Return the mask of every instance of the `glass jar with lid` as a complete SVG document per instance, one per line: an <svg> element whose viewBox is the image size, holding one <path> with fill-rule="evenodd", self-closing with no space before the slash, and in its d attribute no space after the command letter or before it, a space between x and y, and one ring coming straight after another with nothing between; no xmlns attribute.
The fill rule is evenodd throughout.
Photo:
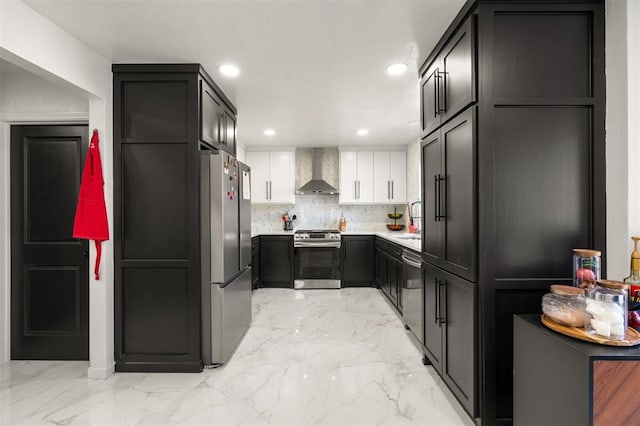
<svg viewBox="0 0 640 426"><path fill-rule="evenodd" d="M565 285L555 284L551 286L551 293L545 294L542 300L542 310L546 317L559 324L574 327L583 327L585 323L586 313L585 309L586 305L585 295L583 289Z"/></svg>
<svg viewBox="0 0 640 426"><path fill-rule="evenodd" d="M583 288L594 285L596 281L600 279L600 260L601 252L597 250L585 249L574 249L573 262L573 282L575 286Z"/></svg>
<svg viewBox="0 0 640 426"><path fill-rule="evenodd" d="M586 313L585 330L589 333L612 340L624 340L627 327L627 297L628 285L617 281L605 280L598 280L594 287L586 291Z"/></svg>

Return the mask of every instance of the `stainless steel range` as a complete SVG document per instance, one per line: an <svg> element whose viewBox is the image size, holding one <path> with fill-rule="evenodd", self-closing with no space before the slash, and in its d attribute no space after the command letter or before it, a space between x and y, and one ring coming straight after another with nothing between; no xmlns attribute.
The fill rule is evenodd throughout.
<svg viewBox="0 0 640 426"><path fill-rule="evenodd" d="M341 258L340 254L341 242L341 233L336 230L299 230L294 233L294 288L299 289L341 289Z"/></svg>

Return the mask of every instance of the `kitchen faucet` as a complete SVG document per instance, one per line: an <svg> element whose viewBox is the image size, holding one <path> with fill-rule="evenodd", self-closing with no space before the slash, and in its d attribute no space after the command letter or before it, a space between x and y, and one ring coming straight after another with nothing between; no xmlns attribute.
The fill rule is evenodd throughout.
<svg viewBox="0 0 640 426"><path fill-rule="evenodd" d="M414 231L409 230L411 231L409 232L420 233L420 222L421 216L414 216L413 211L415 205L417 204L421 205L421 201L419 199L418 201L412 202L410 205L409 211L410 225L410 229L414 229ZM418 219L417 224L415 219Z"/></svg>

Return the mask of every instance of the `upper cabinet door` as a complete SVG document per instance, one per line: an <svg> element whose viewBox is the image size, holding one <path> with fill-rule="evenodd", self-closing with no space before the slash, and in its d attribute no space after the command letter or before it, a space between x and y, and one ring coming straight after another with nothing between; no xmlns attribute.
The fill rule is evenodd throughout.
<svg viewBox="0 0 640 426"><path fill-rule="evenodd" d="M474 69L475 57L475 25L473 15L463 24L440 52L421 76L421 108L422 138L426 137L469 105L476 100L476 93Z"/></svg>
<svg viewBox="0 0 640 426"><path fill-rule="evenodd" d="M390 152L373 152L374 164L374 168L375 172L374 177L374 202L389 202L391 199L390 161Z"/></svg>
<svg viewBox="0 0 640 426"><path fill-rule="evenodd" d="M374 185L374 159L373 152L357 152L357 202L374 202L374 193L373 189Z"/></svg>
<svg viewBox="0 0 640 426"><path fill-rule="evenodd" d="M200 80L200 140L218 149L221 137L220 132L222 124L222 105L218 97L210 86L204 80Z"/></svg>
<svg viewBox="0 0 640 426"><path fill-rule="evenodd" d="M339 169L339 179L340 183L339 194L339 203L352 203L356 201L357 188L356 175L357 152L340 152Z"/></svg>
<svg viewBox="0 0 640 426"><path fill-rule="evenodd" d="M230 153L235 156L236 154L236 117L234 113L228 109L224 109L224 135L223 144L225 147L226 151Z"/></svg>
<svg viewBox="0 0 640 426"><path fill-rule="evenodd" d="M406 202L406 152L402 151L393 151L389 152L373 152L374 164L374 202L393 203L402 203Z"/></svg>
<svg viewBox="0 0 640 426"><path fill-rule="evenodd" d="M440 120L438 106L438 84L440 71L438 58L437 58L422 76L421 87L421 111L422 137L424 137L440 126Z"/></svg>
<svg viewBox="0 0 640 426"><path fill-rule="evenodd" d="M390 170L389 177L391 184L391 196L390 201L397 203L403 203L407 201L406 190L407 173L406 168L407 156L405 151L399 151L395 152L390 152L389 159Z"/></svg>
<svg viewBox="0 0 640 426"><path fill-rule="evenodd" d="M440 116L441 124L449 120L471 103L475 101L474 68L474 24L473 17L470 17L445 47L441 55L442 74L439 82L441 86L440 101Z"/></svg>
<svg viewBox="0 0 640 426"><path fill-rule="evenodd" d="M293 204L295 201L294 176L294 153L288 152L269 152L269 201L275 203Z"/></svg>
<svg viewBox="0 0 640 426"><path fill-rule="evenodd" d="M268 201L269 189L269 152L257 152L251 151L246 153L246 162L251 168L251 191L252 203L263 203Z"/></svg>

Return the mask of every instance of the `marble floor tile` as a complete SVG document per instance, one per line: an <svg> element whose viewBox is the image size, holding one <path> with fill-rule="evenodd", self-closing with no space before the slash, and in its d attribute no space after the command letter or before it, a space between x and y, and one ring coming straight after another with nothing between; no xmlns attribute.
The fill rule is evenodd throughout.
<svg viewBox="0 0 640 426"><path fill-rule="evenodd" d="M117 373L105 380L86 378L87 362L14 361L0 365L0 424L5 425L435 425L469 425L473 424L432 368L421 365L421 354L410 338L401 321L378 290L369 287L337 290L313 290L261 289L253 293L253 324L227 365L196 374Z"/></svg>

